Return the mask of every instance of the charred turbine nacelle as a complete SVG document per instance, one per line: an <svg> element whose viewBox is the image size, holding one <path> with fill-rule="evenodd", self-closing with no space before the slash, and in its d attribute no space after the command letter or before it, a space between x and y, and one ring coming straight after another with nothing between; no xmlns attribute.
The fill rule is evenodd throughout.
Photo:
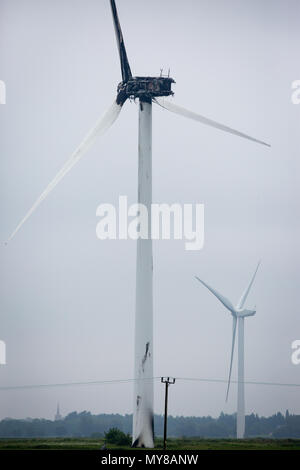
<svg viewBox="0 0 300 470"><path fill-rule="evenodd" d="M151 102L154 97L159 97L173 95L171 88L172 83L176 83L173 79L169 77L131 77L129 80L120 82L117 89L117 103L121 105L128 99L134 99L138 98L142 100L142 101Z"/></svg>

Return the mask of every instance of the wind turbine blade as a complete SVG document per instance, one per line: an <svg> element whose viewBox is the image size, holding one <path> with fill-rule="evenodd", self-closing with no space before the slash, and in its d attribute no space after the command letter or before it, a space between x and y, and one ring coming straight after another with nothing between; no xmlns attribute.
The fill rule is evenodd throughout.
<svg viewBox="0 0 300 470"><path fill-rule="evenodd" d="M9 241L14 237L21 227L41 203L70 170L85 154L94 143L97 137L105 133L111 126L117 118L123 106L117 104L115 100L114 102L101 118L97 122L77 148L65 163L59 172L49 184L39 197L31 208L24 217L10 236L8 240Z"/></svg>
<svg viewBox="0 0 300 470"><path fill-rule="evenodd" d="M111 0L111 6L113 18L116 37L119 52L121 69L122 78L123 82L127 82L132 76L131 70L127 56L125 45L121 28L116 7L115 0Z"/></svg>
<svg viewBox="0 0 300 470"><path fill-rule="evenodd" d="M238 131L229 127L207 118L177 105L171 102L158 97L153 100L162 107L172 112L194 120L195 120L204 124L238 136L255 142L270 147L269 144Z"/></svg>
<svg viewBox="0 0 300 470"><path fill-rule="evenodd" d="M238 303L237 308L238 309L242 309L244 305L248 295L253 283L261 261L259 261L254 273L246 289L242 295Z"/></svg>
<svg viewBox="0 0 300 470"><path fill-rule="evenodd" d="M231 377L233 360L235 343L236 332L237 322L237 317L235 316L233 316L233 322L232 341L231 355L230 366L229 375L227 389L226 397L226 401L227 403L229 393Z"/></svg>
<svg viewBox="0 0 300 470"><path fill-rule="evenodd" d="M211 287L199 278L196 276L194 277L201 283L218 298L219 301L235 316L236 316L236 312L234 307L232 303L225 297L218 292L213 288Z"/></svg>

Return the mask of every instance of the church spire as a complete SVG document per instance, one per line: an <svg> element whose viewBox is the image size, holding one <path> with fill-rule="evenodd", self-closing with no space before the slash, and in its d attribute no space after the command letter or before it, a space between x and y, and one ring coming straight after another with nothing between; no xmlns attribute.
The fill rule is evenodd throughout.
<svg viewBox="0 0 300 470"><path fill-rule="evenodd" d="M58 421L62 419L62 417L60 413L59 401L57 404L57 411L55 417L55 421Z"/></svg>

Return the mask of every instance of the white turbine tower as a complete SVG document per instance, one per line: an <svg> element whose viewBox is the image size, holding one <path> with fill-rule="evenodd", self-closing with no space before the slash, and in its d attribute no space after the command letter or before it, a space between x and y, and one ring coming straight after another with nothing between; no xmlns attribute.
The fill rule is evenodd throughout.
<svg viewBox="0 0 300 470"><path fill-rule="evenodd" d="M151 233L150 219L150 210L152 202L152 102L156 103L168 110L210 126L264 145L270 146L264 142L185 109L162 99L162 97L174 95L170 87L174 81L171 77L148 77L132 76L115 3L115 0L110 0L120 59L122 79L117 88L117 96L110 108L98 121L95 126L77 148L14 230L9 240L14 236L29 217L60 181L85 154L99 136L109 129L117 118L125 102L129 99L139 99L139 130L138 193L138 202L147 207L149 216L148 233ZM153 272L151 235L149 239L138 238L137 243L135 340L135 383L133 425L133 445L141 447L154 447L153 418L153 320L152 282Z"/></svg>
<svg viewBox="0 0 300 470"><path fill-rule="evenodd" d="M253 275L246 289L242 295L236 307L225 297L211 287L198 277L195 278L200 282L217 297L222 304L231 312L233 321L231 355L226 400L227 401L229 392L235 344L236 330L238 326L238 383L237 406L237 438L240 439L244 438L245 430L245 401L244 378L244 321L245 317L256 315L256 310L249 310L244 308L244 305L256 275L260 262L259 262Z"/></svg>

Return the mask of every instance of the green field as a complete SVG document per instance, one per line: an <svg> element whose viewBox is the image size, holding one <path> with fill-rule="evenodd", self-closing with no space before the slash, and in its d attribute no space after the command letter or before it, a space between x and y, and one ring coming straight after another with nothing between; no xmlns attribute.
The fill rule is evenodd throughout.
<svg viewBox="0 0 300 470"><path fill-rule="evenodd" d="M170 439L168 441L167 449L172 450L300 450L300 439L251 439L240 440L228 439ZM104 443L104 439L80 438L39 438L35 439L0 439L0 450L92 450L100 450ZM155 450L159 450L163 448L163 444L161 439L156 439L156 445ZM111 445L107 445L107 449L130 449L130 447L125 447Z"/></svg>

